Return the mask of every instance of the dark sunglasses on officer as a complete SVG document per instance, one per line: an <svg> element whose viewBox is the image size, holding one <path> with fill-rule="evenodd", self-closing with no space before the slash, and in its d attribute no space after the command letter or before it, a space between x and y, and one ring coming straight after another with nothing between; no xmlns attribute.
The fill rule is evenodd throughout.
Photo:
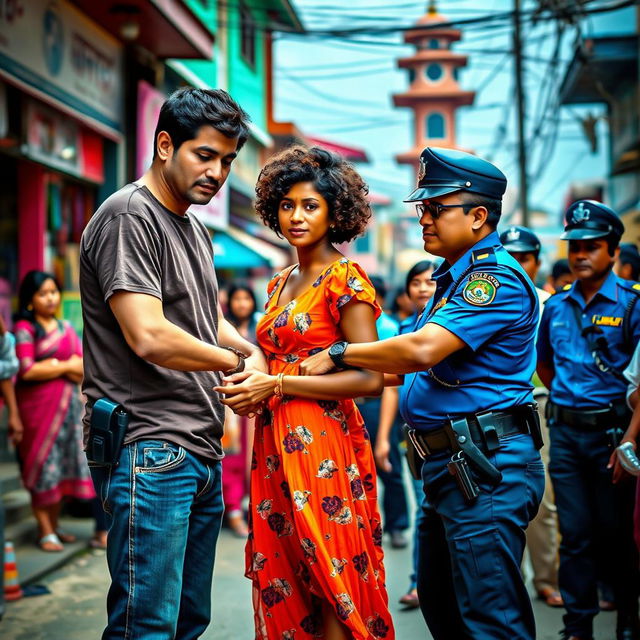
<svg viewBox="0 0 640 640"><path fill-rule="evenodd" d="M472 203L444 205L437 202L428 201L425 203L418 203L415 205L417 217L421 219L425 211L428 213L433 220L437 220L447 209L454 208L462 208L465 210L465 214L471 209L480 205Z"/></svg>

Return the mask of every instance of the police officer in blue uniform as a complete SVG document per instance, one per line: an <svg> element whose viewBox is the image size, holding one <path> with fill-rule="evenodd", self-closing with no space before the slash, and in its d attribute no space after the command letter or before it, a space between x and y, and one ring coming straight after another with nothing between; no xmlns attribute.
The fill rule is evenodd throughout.
<svg viewBox="0 0 640 640"><path fill-rule="evenodd" d="M338 343L308 359L301 368L305 374L325 373L334 367L355 367L405 375L399 407L409 427L410 443L423 460L421 471L427 499L423 505L425 516L420 530L419 601L434 640L533 640L535 625L530 601L520 571L525 529L536 512L544 489L544 471L538 450L540 444L539 421L533 403L531 379L535 365L534 338L540 312L534 287L518 263L501 246L496 230L507 180L502 172L485 160L451 149L427 148L421 153L418 187L407 200L415 203L426 251L446 259L433 275L437 283L435 294L410 333L374 343Z"/></svg>
<svg viewBox="0 0 640 640"><path fill-rule="evenodd" d="M613 587L618 611L616 634L618 640L640 639L638 619L638 556L633 540L634 483L628 482L613 486L609 458L629 423L630 413L625 401L626 381L622 375L640 338L640 292L634 283L618 277L612 272L624 226L613 210L597 201L580 200L569 207L562 239L567 240L569 264L577 280L551 297L546 303L538 335L538 374L551 393L547 413L551 439L549 469L554 488L561 533L559 584L567 612L564 617L564 634L566 638L585 640L592 638L593 617L598 613L597 579L601 577Z"/></svg>

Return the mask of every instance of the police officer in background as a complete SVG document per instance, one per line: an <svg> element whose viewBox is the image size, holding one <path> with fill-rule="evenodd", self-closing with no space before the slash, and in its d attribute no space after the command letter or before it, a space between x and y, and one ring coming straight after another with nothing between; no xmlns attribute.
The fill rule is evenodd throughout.
<svg viewBox="0 0 640 640"><path fill-rule="evenodd" d="M446 259L432 276L437 282L435 293L410 333L373 343L337 343L302 363L301 370L307 374L323 374L334 368L355 367L406 375L400 398L400 412L410 427L409 436L413 448L423 459L421 469L427 500L423 505L425 516L420 530L418 587L420 605L434 640L533 640L535 625L530 601L520 571L525 529L536 512L544 489L544 471L538 450L540 444L539 423L533 405L531 378L535 367L534 338L539 316L537 295L531 282L517 262L502 248L496 230L507 180L502 172L485 160L451 149L427 148L421 154L418 187L407 200L415 203L426 251Z"/></svg>
<svg viewBox="0 0 640 640"><path fill-rule="evenodd" d="M547 472L545 478L545 489L538 513L529 526L526 532L527 547L533 570L533 583L537 596L550 607L561 607L563 603L558 587L558 534L557 513L550 479ZM518 262L534 283L540 266L540 258L541 242L534 232L524 226L512 226L500 234L500 240L505 248ZM544 414L549 391L543 387L537 387L533 393L540 412ZM540 451L547 470L548 465L548 431L542 417L542 431L544 446ZM536 287L541 311L544 303L550 296L548 292Z"/></svg>
<svg viewBox="0 0 640 640"><path fill-rule="evenodd" d="M595 201L581 200L568 207L563 239L568 241L569 263L577 281L551 297L546 303L538 335L538 374L551 393L547 413L550 430L550 472L554 489L561 533L559 583L566 609L564 620L564 638L586 640L592 638L593 617L598 613L597 577L601 577L613 587L618 610L616 634L618 640L640 639L638 616L638 556L633 540L634 482L612 485L612 471L608 466L609 458L629 422L630 414L625 401L626 381L622 375L640 338L640 306L634 284L618 277L612 272L624 226L616 214L608 207Z"/></svg>

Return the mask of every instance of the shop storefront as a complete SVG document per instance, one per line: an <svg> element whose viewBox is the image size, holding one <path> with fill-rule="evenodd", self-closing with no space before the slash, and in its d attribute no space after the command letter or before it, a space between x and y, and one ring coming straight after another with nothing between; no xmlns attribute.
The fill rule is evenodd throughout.
<svg viewBox="0 0 640 640"><path fill-rule="evenodd" d="M0 314L9 315L10 297L16 295L20 278L32 268L53 271L64 287L63 314L76 326L80 326L78 286L78 249L81 233L98 203L118 186L118 147L122 139L122 45L69 3L64 1L30 0L4 5L0 16Z"/></svg>

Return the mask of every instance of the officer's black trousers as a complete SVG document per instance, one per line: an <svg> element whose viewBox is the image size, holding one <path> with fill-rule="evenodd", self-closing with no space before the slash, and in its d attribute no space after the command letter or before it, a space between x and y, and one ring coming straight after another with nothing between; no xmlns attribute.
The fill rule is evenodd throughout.
<svg viewBox="0 0 640 640"><path fill-rule="evenodd" d="M638 568L638 554L633 538L633 511L635 499L635 481L631 479L619 485L612 485L612 472L607 466L611 453L606 434L598 432L587 432L550 421L550 457L549 470L554 489L561 533L559 583L567 612L564 617L565 630L572 634L587 638L591 637L594 616L599 612L597 583L600 578L613 587L620 621L635 621L637 617L640 580Z"/></svg>

